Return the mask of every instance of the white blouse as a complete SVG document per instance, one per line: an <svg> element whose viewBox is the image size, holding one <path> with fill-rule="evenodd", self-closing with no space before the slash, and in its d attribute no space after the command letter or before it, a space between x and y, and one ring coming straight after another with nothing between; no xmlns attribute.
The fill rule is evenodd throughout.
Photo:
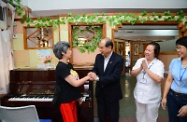
<svg viewBox="0 0 187 122"><path fill-rule="evenodd" d="M161 88L160 83L158 83L152 79L142 70L136 77L137 78L137 82L134 91L134 97L138 102L146 104L147 103L155 103L160 101L161 99ZM149 70L163 78L164 76L164 64L159 60L155 58L148 66ZM138 59L135 65L132 69L132 70L139 69L137 68L141 67L142 61L146 58L142 58ZM142 82L142 79L144 79L144 82Z"/></svg>

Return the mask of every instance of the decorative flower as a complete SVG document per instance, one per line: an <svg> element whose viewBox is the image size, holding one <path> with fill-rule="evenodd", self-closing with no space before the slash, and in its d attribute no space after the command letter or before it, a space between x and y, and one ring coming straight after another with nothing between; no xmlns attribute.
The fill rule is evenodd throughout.
<svg viewBox="0 0 187 122"><path fill-rule="evenodd" d="M44 64L49 63L52 61L52 57L50 56L46 56L44 60Z"/></svg>

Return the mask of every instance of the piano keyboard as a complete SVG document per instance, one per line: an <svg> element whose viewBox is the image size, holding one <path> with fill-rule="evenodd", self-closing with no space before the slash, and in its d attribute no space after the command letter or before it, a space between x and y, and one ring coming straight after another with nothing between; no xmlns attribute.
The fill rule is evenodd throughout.
<svg viewBox="0 0 187 122"><path fill-rule="evenodd" d="M20 95L22 96L13 97L8 99L8 101L28 101L43 102L51 102L53 98L53 95Z"/></svg>
<svg viewBox="0 0 187 122"><path fill-rule="evenodd" d="M13 97L8 99L8 101L28 101L43 102L51 102L53 99L53 95L30 95L22 94L24 95ZM90 96L88 94L83 94L83 98L82 96L83 101L85 101L87 96L88 97Z"/></svg>

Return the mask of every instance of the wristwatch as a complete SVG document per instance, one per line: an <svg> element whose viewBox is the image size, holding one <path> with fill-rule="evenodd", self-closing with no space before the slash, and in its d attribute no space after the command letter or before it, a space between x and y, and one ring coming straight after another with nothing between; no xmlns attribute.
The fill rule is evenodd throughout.
<svg viewBox="0 0 187 122"><path fill-rule="evenodd" d="M97 76L95 80L98 81L99 81L99 77Z"/></svg>

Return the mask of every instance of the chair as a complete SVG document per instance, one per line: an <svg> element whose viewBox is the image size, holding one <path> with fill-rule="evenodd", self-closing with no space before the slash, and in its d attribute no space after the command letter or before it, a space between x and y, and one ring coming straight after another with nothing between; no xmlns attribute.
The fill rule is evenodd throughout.
<svg viewBox="0 0 187 122"><path fill-rule="evenodd" d="M40 122L37 111L36 112L36 108L35 105L27 105L29 106L15 107L10 107L0 106L0 118L1 122Z"/></svg>

